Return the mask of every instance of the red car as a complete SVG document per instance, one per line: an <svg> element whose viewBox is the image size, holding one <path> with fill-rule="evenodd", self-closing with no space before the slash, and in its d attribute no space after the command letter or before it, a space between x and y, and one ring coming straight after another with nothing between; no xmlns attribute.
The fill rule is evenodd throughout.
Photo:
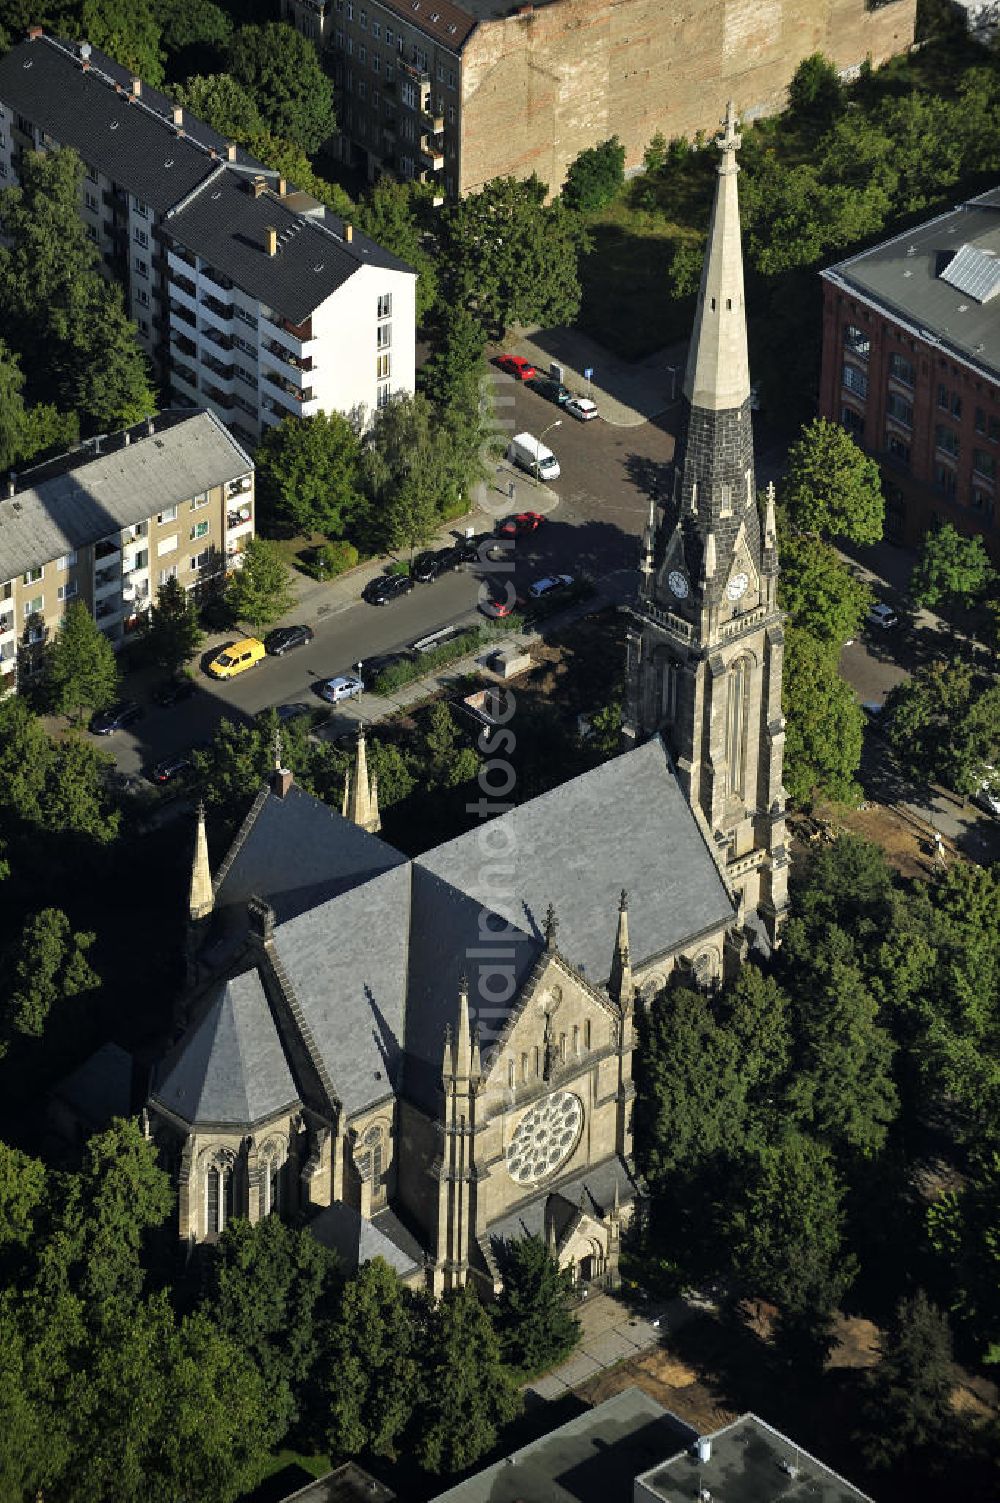
<svg viewBox="0 0 1000 1503"><path fill-rule="evenodd" d="M536 375L536 368L524 358L509 354L502 354L496 358L495 362L498 368L508 373L515 378L523 382L533 379Z"/></svg>
<svg viewBox="0 0 1000 1503"><path fill-rule="evenodd" d="M507 518L498 525L497 532L500 537L518 537L524 535L530 535L537 531L544 521L543 515L533 511L526 511Z"/></svg>

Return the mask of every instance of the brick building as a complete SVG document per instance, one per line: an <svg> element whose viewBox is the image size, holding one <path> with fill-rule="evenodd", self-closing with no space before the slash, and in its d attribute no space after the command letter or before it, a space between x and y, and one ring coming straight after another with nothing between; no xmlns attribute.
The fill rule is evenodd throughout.
<svg viewBox="0 0 1000 1503"><path fill-rule="evenodd" d="M885 480L887 537L916 548L929 528L948 521L964 534L980 534L994 560L1000 562L1000 532L997 521L997 471L1000 460L1000 189L993 189L930 221L824 271L823 353L820 393L821 415L841 422L880 463Z"/></svg>
<svg viewBox="0 0 1000 1503"><path fill-rule="evenodd" d="M254 481L252 460L212 412L164 412L132 428L92 440L55 459L8 478L0 499L0 690L7 693L39 667L44 647L72 602L84 601L113 646L118 647L138 625L167 578L176 578L188 590L199 590L237 566L254 527Z"/></svg>
<svg viewBox="0 0 1000 1503"><path fill-rule="evenodd" d="M120 283L141 344L170 390L172 405L210 406L245 444L255 445L262 433L288 415L309 416L319 411L372 412L397 392L413 392L415 364L415 272L307 194L291 190L285 181L86 42L70 47L32 27L29 38L0 58L0 187L17 183L24 152L72 146L86 164L79 211L106 275Z"/></svg>
<svg viewBox="0 0 1000 1503"><path fill-rule="evenodd" d="M498 175L536 173L556 191L577 153L617 133L626 148L626 168L639 167L644 149L658 129L672 137L712 128L733 96L746 119L782 108L788 83L802 57L821 50L848 73L869 57L877 65L913 42L916 0L694 0L682 7L656 0L559 0L537 5L501 0L282 0L282 14L319 45L333 47L345 155L375 173L381 167L440 183L442 192L466 194Z"/></svg>

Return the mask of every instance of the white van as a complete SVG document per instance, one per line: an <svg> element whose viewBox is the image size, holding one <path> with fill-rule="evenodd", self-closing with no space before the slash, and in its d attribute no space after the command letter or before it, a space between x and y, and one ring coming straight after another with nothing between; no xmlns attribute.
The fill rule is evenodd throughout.
<svg viewBox="0 0 1000 1503"><path fill-rule="evenodd" d="M553 453L530 433L525 432L514 436L508 450L508 458L528 473L546 482L559 478L560 468L557 460Z"/></svg>

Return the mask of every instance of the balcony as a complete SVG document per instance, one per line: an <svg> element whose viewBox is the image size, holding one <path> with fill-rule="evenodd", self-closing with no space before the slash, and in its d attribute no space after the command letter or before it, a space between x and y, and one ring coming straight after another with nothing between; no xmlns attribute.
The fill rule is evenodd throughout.
<svg viewBox="0 0 1000 1503"><path fill-rule="evenodd" d="M215 320L228 327L223 332L227 332L233 316L233 303L225 304L211 295L203 293L199 301L199 310L202 315Z"/></svg>
<svg viewBox="0 0 1000 1503"><path fill-rule="evenodd" d="M197 330L197 318L194 312L193 312L179 303L171 300L169 304L170 318L182 321L194 330Z"/></svg>
<svg viewBox="0 0 1000 1503"><path fill-rule="evenodd" d="M235 399L232 393L226 393L216 386L203 381L202 392L205 398L224 410L231 410L235 404Z"/></svg>
<svg viewBox="0 0 1000 1503"><path fill-rule="evenodd" d="M198 391L198 379L195 370L172 358L169 363L171 374L188 385L193 391Z"/></svg>
<svg viewBox="0 0 1000 1503"><path fill-rule="evenodd" d="M268 383L272 393L276 391L294 410L313 399L312 387L298 388L272 371L266 371L263 379Z"/></svg>
<svg viewBox="0 0 1000 1503"><path fill-rule="evenodd" d="M210 281L221 290L227 292L232 291L234 286L233 282L207 265L202 265L200 272L201 277Z"/></svg>
<svg viewBox="0 0 1000 1503"><path fill-rule="evenodd" d="M117 536L113 538L106 538L98 542L95 546L95 561L112 558L118 558L121 550Z"/></svg>
<svg viewBox="0 0 1000 1503"><path fill-rule="evenodd" d="M428 71L419 67L414 63L409 63L401 57L397 60L399 71L409 79L415 82L422 87L429 88L431 83L431 78Z"/></svg>
<svg viewBox="0 0 1000 1503"><path fill-rule="evenodd" d="M314 369L312 357L301 357L295 354L285 346L274 340L262 342L261 349L282 363L299 372L310 372Z"/></svg>
<svg viewBox="0 0 1000 1503"><path fill-rule="evenodd" d="M421 115L421 119L424 129L433 134L439 134L443 133L445 126L444 116L439 114L435 114L429 111L423 111Z"/></svg>
<svg viewBox="0 0 1000 1503"><path fill-rule="evenodd" d="M235 368L232 363L226 364L203 349L201 355L201 364L214 374L218 379L229 382L233 380L235 373Z"/></svg>
<svg viewBox="0 0 1000 1503"><path fill-rule="evenodd" d="M200 332L203 338L209 341L218 348L226 352L232 351L234 347L234 341L232 336L224 334L214 326L206 323L202 325Z"/></svg>
<svg viewBox="0 0 1000 1503"><path fill-rule="evenodd" d="M232 481L227 483L226 490L226 494L227 500L239 495L249 493L252 488L252 480L250 476L246 475L237 480Z"/></svg>
<svg viewBox="0 0 1000 1503"><path fill-rule="evenodd" d="M177 271L171 266L168 272L168 282L181 293L191 299L192 303L197 303L197 287L194 280Z"/></svg>
<svg viewBox="0 0 1000 1503"><path fill-rule="evenodd" d="M170 254L171 258L181 262L193 270L197 271L197 257L193 254L182 248L176 244L170 244Z"/></svg>
<svg viewBox="0 0 1000 1503"><path fill-rule="evenodd" d="M252 520L252 508L248 503L227 511L226 518L226 525L228 532Z"/></svg>
<svg viewBox="0 0 1000 1503"><path fill-rule="evenodd" d="M435 144L431 138L426 134L421 137L420 148L421 159L431 171L441 171L444 167L444 155L443 148Z"/></svg>
<svg viewBox="0 0 1000 1503"><path fill-rule="evenodd" d="M13 632L14 628L14 618L13 614L0 615L0 635L4 635Z"/></svg>
<svg viewBox="0 0 1000 1503"><path fill-rule="evenodd" d="M293 324L288 320L281 319L279 315L262 309L262 316L266 324L277 333L282 334L301 344L311 341L313 337L310 318L300 325Z"/></svg>
<svg viewBox="0 0 1000 1503"><path fill-rule="evenodd" d="M171 344L183 355L193 359L197 356L198 347L196 342L175 329L171 333Z"/></svg>
<svg viewBox="0 0 1000 1503"><path fill-rule="evenodd" d="M122 600L130 605L133 612L145 609L150 600L150 590L148 580L142 581L131 580L122 585Z"/></svg>

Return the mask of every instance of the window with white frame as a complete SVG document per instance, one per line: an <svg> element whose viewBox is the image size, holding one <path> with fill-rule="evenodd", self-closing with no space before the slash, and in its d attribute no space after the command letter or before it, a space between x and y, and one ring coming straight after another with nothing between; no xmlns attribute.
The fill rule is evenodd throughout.
<svg viewBox="0 0 1000 1503"><path fill-rule="evenodd" d="M140 226L135 226L133 236L136 243L143 249L148 248L149 240L148 232Z"/></svg>
<svg viewBox="0 0 1000 1503"><path fill-rule="evenodd" d="M135 257L134 262L134 267L137 274L147 280L149 273L147 263L140 257Z"/></svg>
<svg viewBox="0 0 1000 1503"><path fill-rule="evenodd" d="M208 567L211 556L211 549L206 549L192 556L190 560L190 566L192 570L199 571Z"/></svg>
<svg viewBox="0 0 1000 1503"><path fill-rule="evenodd" d="M843 386L861 398L866 398L868 390L868 378L867 374L852 364L845 362L843 367L842 378Z"/></svg>
<svg viewBox="0 0 1000 1503"><path fill-rule="evenodd" d="M389 348L391 344L391 331L392 327L391 322L377 324L377 349L381 350Z"/></svg>
<svg viewBox="0 0 1000 1503"><path fill-rule="evenodd" d="M58 587L57 596L60 601L68 601L74 599L78 594L78 581L72 580Z"/></svg>
<svg viewBox="0 0 1000 1503"><path fill-rule="evenodd" d="M390 388L388 382L377 386L377 408L381 409L387 406L390 399Z"/></svg>
<svg viewBox="0 0 1000 1503"><path fill-rule="evenodd" d="M366 45L362 43L359 46L358 54L359 62L363 65L367 65L367 49Z"/></svg>
<svg viewBox="0 0 1000 1503"><path fill-rule="evenodd" d="M86 190L84 195L86 208L92 212L98 212L100 206L98 196Z"/></svg>
<svg viewBox="0 0 1000 1503"><path fill-rule="evenodd" d="M25 601L23 607L23 614L26 620L34 615L41 613L44 603L44 598L41 594Z"/></svg>
<svg viewBox="0 0 1000 1503"><path fill-rule="evenodd" d="M371 33L374 39L378 40L381 35L381 24L377 19L373 19L371 27Z"/></svg>
<svg viewBox="0 0 1000 1503"><path fill-rule="evenodd" d="M178 507L176 505L166 508L157 515L157 521L159 524L168 523L176 520L178 513Z"/></svg>
<svg viewBox="0 0 1000 1503"><path fill-rule="evenodd" d="M377 356L377 380L382 380L388 378L391 373L391 353L385 353Z"/></svg>
<svg viewBox="0 0 1000 1503"><path fill-rule="evenodd" d="M157 556L161 557L176 550L179 542L179 534L174 534L164 538L159 541L157 547Z"/></svg>
<svg viewBox="0 0 1000 1503"><path fill-rule="evenodd" d="M190 504L191 510L196 510L208 505L208 494L205 492L196 494L192 499Z"/></svg>
<svg viewBox="0 0 1000 1503"><path fill-rule="evenodd" d="M177 578L177 565L175 564L159 571L159 586L164 586L169 580Z"/></svg>
<svg viewBox="0 0 1000 1503"><path fill-rule="evenodd" d="M145 307L149 306L150 299L148 290L142 287L136 287L136 300L139 305Z"/></svg>
<svg viewBox="0 0 1000 1503"><path fill-rule="evenodd" d="M392 296L391 292L379 296L377 307L377 316L379 320L391 318L392 309Z"/></svg>
<svg viewBox="0 0 1000 1503"><path fill-rule="evenodd" d="M30 569L23 574L23 583L26 585L40 581L43 577L43 566Z"/></svg>
<svg viewBox="0 0 1000 1503"><path fill-rule="evenodd" d="M416 86L412 81L407 80L402 83L400 93L401 100L404 105L410 108L416 108L417 99Z"/></svg>
<svg viewBox="0 0 1000 1503"><path fill-rule="evenodd" d="M73 566L77 563L77 550L72 550L66 554L60 557L57 561L57 569L62 572Z"/></svg>
<svg viewBox="0 0 1000 1503"><path fill-rule="evenodd" d="M133 195L132 201L134 212L142 218L149 218L149 211L148 206L143 202Z"/></svg>
<svg viewBox="0 0 1000 1503"><path fill-rule="evenodd" d="M189 539L193 541L206 537L209 533L210 525L209 521L205 520L197 523L192 526L190 530Z"/></svg>

